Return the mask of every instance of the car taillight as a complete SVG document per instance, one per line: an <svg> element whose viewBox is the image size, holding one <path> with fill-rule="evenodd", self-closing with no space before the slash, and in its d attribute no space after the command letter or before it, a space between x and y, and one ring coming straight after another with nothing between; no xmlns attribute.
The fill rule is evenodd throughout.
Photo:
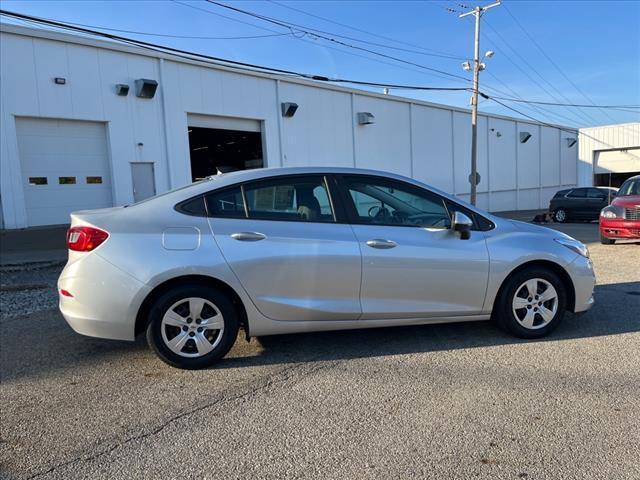
<svg viewBox="0 0 640 480"><path fill-rule="evenodd" d="M67 245L70 250L84 252L92 251L100 245L107 239L109 235L107 232L94 227L82 226L72 227L67 231Z"/></svg>

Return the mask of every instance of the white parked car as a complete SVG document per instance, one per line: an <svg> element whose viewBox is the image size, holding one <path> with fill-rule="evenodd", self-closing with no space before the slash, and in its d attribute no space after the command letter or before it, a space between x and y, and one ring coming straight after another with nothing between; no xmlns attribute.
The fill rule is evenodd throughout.
<svg viewBox="0 0 640 480"><path fill-rule="evenodd" d="M240 327L248 337L287 333L495 319L502 327L521 338L543 337L559 324L565 310L580 312L591 308L595 274L585 245L554 230L493 216L420 182L394 174L355 169L309 167L242 171L216 176L131 206L73 213L68 234L69 260L59 279L60 309L73 330L91 336L130 341L145 332L149 343L164 362L183 368L205 368L223 357L234 344Z"/></svg>

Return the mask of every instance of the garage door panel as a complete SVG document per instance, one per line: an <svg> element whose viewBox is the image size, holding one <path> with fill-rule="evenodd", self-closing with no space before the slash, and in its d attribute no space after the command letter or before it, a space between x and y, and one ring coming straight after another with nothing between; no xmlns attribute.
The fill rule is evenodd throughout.
<svg viewBox="0 0 640 480"><path fill-rule="evenodd" d="M26 118L17 118L16 127L26 204L28 225L42 225L68 223L70 213L77 210L101 208L112 206L112 193L105 123L95 122ZM35 183L39 177L46 177L46 185L30 184L32 176ZM75 183L61 183L60 177L74 177Z"/></svg>
<svg viewBox="0 0 640 480"><path fill-rule="evenodd" d="M90 154L83 154L92 156L107 156L107 152L106 143L98 138L86 137L71 137L49 136L26 135L22 137L22 145L25 150L20 152L26 155L50 155L54 153L58 155L73 156L82 156L83 152L91 152Z"/></svg>
<svg viewBox="0 0 640 480"><path fill-rule="evenodd" d="M109 171L104 165L100 165L100 163L106 163L106 157L80 157L72 159L62 156L42 156L39 158L45 161L39 162L34 159L30 160L28 164L23 166L22 172L27 176L50 176L54 177L61 176L75 176L79 178L84 178L84 176L101 176L108 181Z"/></svg>

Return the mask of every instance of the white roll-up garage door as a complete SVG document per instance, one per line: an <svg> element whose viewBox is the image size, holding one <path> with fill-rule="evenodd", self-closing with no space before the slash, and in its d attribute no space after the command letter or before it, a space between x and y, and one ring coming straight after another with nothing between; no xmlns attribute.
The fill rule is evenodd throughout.
<svg viewBox="0 0 640 480"><path fill-rule="evenodd" d="M604 173L618 173L635 172L640 171L640 148L630 148L628 149L612 150L596 152L597 153L594 170L595 174Z"/></svg>
<svg viewBox="0 0 640 480"><path fill-rule="evenodd" d="M112 206L112 193L105 124L97 122L28 118L17 118L16 125L18 144L27 213L28 226L63 224L69 223L69 215L72 211L107 207Z"/></svg>

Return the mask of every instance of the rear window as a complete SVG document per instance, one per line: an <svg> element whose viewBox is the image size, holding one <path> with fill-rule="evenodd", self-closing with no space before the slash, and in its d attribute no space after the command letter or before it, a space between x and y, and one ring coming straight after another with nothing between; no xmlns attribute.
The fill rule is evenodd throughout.
<svg viewBox="0 0 640 480"><path fill-rule="evenodd" d="M241 187L237 186L231 188L213 192L205 196L207 209L209 216L214 217L245 217L246 215Z"/></svg>
<svg viewBox="0 0 640 480"><path fill-rule="evenodd" d="M204 197L200 196L183 202L176 206L176 208L179 212L194 216L206 216L206 209L205 211Z"/></svg>
<svg viewBox="0 0 640 480"><path fill-rule="evenodd" d="M557 198L565 196L567 194L568 190L560 190L562 191L558 191L554 196L554 198Z"/></svg>

